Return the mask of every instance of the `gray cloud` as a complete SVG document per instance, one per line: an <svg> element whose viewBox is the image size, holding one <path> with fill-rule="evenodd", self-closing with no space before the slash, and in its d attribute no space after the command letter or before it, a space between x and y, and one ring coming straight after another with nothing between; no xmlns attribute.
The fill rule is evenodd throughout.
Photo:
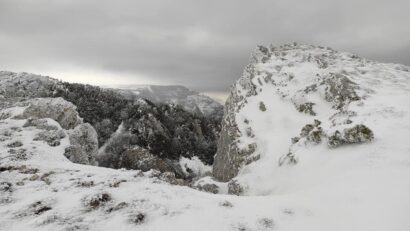
<svg viewBox="0 0 410 231"><path fill-rule="evenodd" d="M50 0L0 0L0 68L7 70L53 73L59 73L62 77L85 72L110 73L99 78L94 76L91 81L98 85L100 81L116 83L119 79L123 81L187 85L197 90L214 92L227 91L230 85L239 77L252 49L258 44L278 44L296 42L329 46L335 49L348 51L373 59L410 65L410 28L408 24L410 16L407 12L410 7L409 0L350 0L340 1L318 0L254 0L250 1L240 0L143 0L133 1L79 0L75 1L63 0L56 1ZM88 74L82 74L77 81L85 81Z"/></svg>

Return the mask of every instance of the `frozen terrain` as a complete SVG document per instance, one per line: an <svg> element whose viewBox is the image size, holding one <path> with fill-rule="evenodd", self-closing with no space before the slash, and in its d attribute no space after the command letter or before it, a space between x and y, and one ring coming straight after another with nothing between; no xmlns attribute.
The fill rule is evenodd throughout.
<svg viewBox="0 0 410 231"><path fill-rule="evenodd" d="M72 163L64 156L65 148L70 145L70 128L65 128L54 119L46 119L49 126L38 127L25 125L28 119L20 116L31 102L3 103L0 112L0 230L204 230L270 230L291 231L306 230L409 231L410 226L410 144L407 140L410 135L410 68L402 65L380 63L363 59L351 54L318 47L299 45L289 45L278 48L257 48L244 74L232 88L231 96L226 105L222 135L218 149L228 152L218 151L214 164L213 175L199 179L197 185L216 184L218 194L202 192L187 186L171 185L156 171L118 170ZM51 126L65 134L56 147L36 138L44 129ZM182 159L181 163L189 164L199 174L205 174L210 169L193 160ZM362 124L372 132L365 129L353 134L348 129ZM229 148L223 147L230 138ZM242 196L229 195L228 191ZM340 130L341 136L333 136Z"/></svg>

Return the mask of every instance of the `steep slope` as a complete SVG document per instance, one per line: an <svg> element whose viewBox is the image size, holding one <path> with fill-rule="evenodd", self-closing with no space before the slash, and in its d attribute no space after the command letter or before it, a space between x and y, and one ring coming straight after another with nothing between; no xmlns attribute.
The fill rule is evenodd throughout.
<svg viewBox="0 0 410 231"><path fill-rule="evenodd" d="M372 191L383 190L381 185L386 184L400 172L408 177L409 151L410 147L406 139L410 133L409 123L410 119L410 76L409 67L401 65L380 63L364 59L348 53L338 52L328 48L292 44L279 47L258 47L252 56L251 62L245 69L242 77L236 82L226 103L221 135L213 168L215 178L222 181L230 181L231 193L264 195L275 193L292 193L308 187L319 187L324 182L335 184L342 179L346 182L333 187L356 188L360 181ZM378 184L373 183L374 178L369 176L371 171L378 176L382 175ZM390 195L398 192L391 188Z"/></svg>
<svg viewBox="0 0 410 231"><path fill-rule="evenodd" d="M201 114L207 117L213 116L211 117L221 118L223 115L223 107L221 104L207 96L191 90L183 86L179 86L143 85L131 85L126 88L119 86L120 89L112 89L117 91L121 94L128 99L133 99L144 98L149 100L155 103L171 103L175 104L180 105L186 110L193 113Z"/></svg>
<svg viewBox="0 0 410 231"><path fill-rule="evenodd" d="M191 158L195 156L208 165L212 165L214 153L216 153L216 142L220 128L220 122L212 118L202 117L186 111L181 106L170 104L164 104L156 105L147 100L141 99L125 110L124 113L128 116L123 119L122 125L118 131L108 141L105 147L102 148L100 162L103 166L119 168L124 167L120 165L118 160L123 152L136 146L143 148L158 157L173 160L177 160L181 157Z"/></svg>

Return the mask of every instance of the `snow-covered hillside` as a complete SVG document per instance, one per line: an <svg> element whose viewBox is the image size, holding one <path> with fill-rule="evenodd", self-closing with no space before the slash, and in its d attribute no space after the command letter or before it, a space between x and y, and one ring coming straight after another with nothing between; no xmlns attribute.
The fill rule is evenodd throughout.
<svg viewBox="0 0 410 231"><path fill-rule="evenodd" d="M0 230L113 230L236 230L250 227L255 230L270 230L277 225L270 215L263 212L248 214L249 205L255 210L265 202L258 199L252 200L226 195L216 195L195 190L186 186L173 186L167 183L170 179L165 175L153 170L144 173L138 170L118 170L71 163L64 155L65 150L70 144L68 133L54 119L46 119L41 126L33 126L21 116L30 104L25 104L1 110L0 137ZM43 140L35 139L38 135L51 127L63 133L58 146L53 146ZM278 216L291 217L292 210L283 207ZM183 161L186 163L192 165L192 161ZM201 172L201 165L197 168Z"/></svg>
<svg viewBox="0 0 410 231"><path fill-rule="evenodd" d="M250 64L246 67L243 75L234 86L226 104L223 126L214 165L214 176L220 180L227 181L234 178L235 182L242 185L245 194L264 195L275 193L291 192L319 185L324 181L332 181L341 177L347 177L344 181L353 183L367 179L368 171L375 171L379 174L388 176L386 184L390 183L390 168L409 174L407 168L410 146L405 140L410 132L410 76L409 67L401 65L380 63L363 59L348 53L338 52L328 48L294 44L270 48L258 47L252 56ZM378 187L369 183L364 187Z"/></svg>
<svg viewBox="0 0 410 231"><path fill-rule="evenodd" d="M223 106L215 100L205 95L191 90L183 86L173 85L168 86L156 85L131 85L126 87L122 86L118 86L116 90L128 99L132 99L145 98L155 103L172 103L177 104L183 106L185 110L195 113L199 113L205 115L205 116L222 117L223 113Z"/></svg>
<svg viewBox="0 0 410 231"><path fill-rule="evenodd" d="M152 170L145 172L137 170L112 169L72 163L65 156L65 149L71 144L70 129L63 126L58 118L48 118L34 127L24 113L33 101L4 101L0 110L0 230L233 230L250 231L269 230L292 231L329 231L359 230L364 231L410 231L410 143L406 141L410 135L410 68L402 65L380 63L363 59L351 54L320 47L293 44L279 47L257 47L243 75L232 88L226 104L222 132L213 168L213 176L203 177L192 185L183 186L171 175ZM49 127L64 134L59 136L59 145L36 138ZM193 160L180 160L199 174L206 174L208 168ZM193 188L205 190L216 194L202 192Z"/></svg>

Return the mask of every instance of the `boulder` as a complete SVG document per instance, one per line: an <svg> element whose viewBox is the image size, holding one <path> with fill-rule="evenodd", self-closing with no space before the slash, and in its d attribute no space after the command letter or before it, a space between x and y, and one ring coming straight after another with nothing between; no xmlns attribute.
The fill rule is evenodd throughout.
<svg viewBox="0 0 410 231"><path fill-rule="evenodd" d="M97 154L98 150L98 139L97 134L95 130L89 123L84 123L77 126L73 129L67 131L69 136L70 146L65 149L64 155L71 161L75 163L95 165L96 163L95 158Z"/></svg>
<svg viewBox="0 0 410 231"><path fill-rule="evenodd" d="M46 118L50 118L56 121L60 124L62 128L67 129L74 129L78 125L82 123L82 119L79 116L76 110L76 106L69 102L61 98L40 98L36 99L30 100L30 106L26 108L22 114L16 117L22 119L34 118L39 119Z"/></svg>

